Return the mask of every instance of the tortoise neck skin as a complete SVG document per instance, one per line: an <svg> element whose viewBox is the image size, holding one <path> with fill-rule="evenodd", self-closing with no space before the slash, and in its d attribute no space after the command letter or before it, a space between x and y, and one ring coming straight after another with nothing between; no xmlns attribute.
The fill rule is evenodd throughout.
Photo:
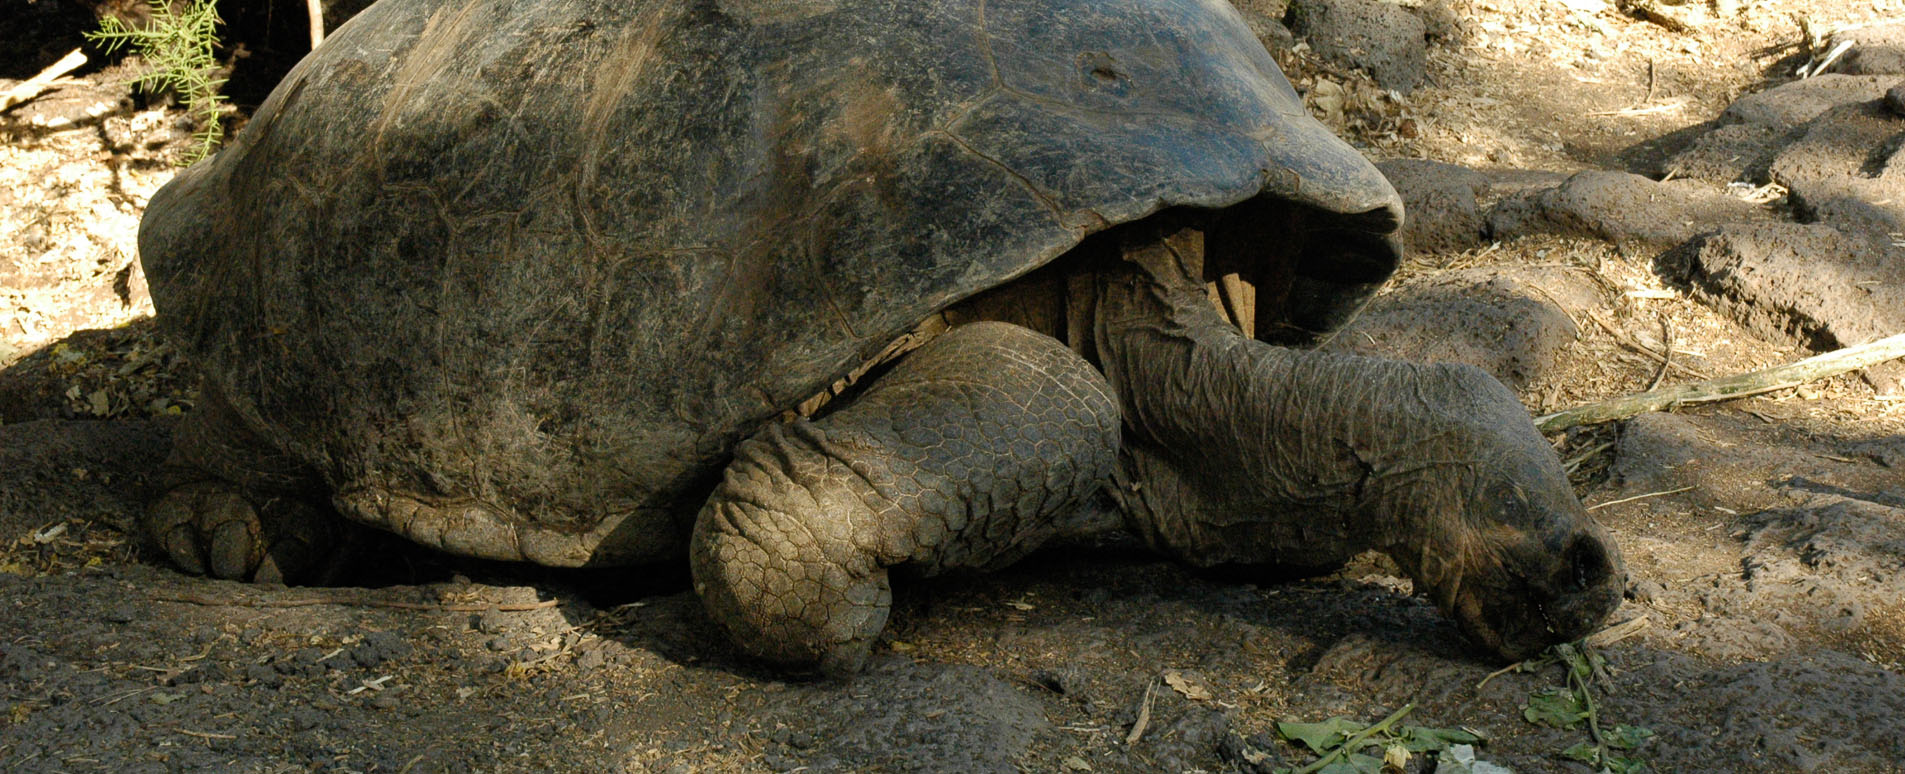
<svg viewBox="0 0 1905 774"><path fill-rule="evenodd" d="M1096 281L1092 345L1123 410L1124 435L1119 467L1110 488L1130 530L1159 550L1192 564L1254 566L1283 575L1328 572L1364 550L1383 549L1473 638L1503 656L1520 658L1549 644L1585 635L1618 603L1622 576L1614 545L1575 500L1555 456L1508 389L1476 368L1449 364L1428 365L1274 346L1246 337L1211 304L1201 281L1201 236L1188 228L1156 237L1137 231L1125 239L1121 258Z"/></svg>
<svg viewBox="0 0 1905 774"><path fill-rule="evenodd" d="M1209 301L1201 281L1201 234L1187 229L1154 240L1138 234L1127 240L1120 268L1100 275L1095 308L1093 346L1125 412L1124 461L1112 492L1126 513L1127 525L1156 548L1198 565L1249 564L1328 569L1362 551L1398 542L1411 528L1412 513L1382 514L1384 446L1405 446L1430 431L1411 431L1424 413L1420 392L1408 388L1421 369L1413 364L1271 346L1242 335Z"/></svg>

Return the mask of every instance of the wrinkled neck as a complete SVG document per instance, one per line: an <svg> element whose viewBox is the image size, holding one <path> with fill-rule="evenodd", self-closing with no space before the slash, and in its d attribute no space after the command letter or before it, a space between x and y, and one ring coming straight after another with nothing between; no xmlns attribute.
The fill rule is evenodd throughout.
<svg viewBox="0 0 1905 774"><path fill-rule="evenodd" d="M1364 550L1391 547L1416 530L1417 508L1397 508L1418 479L1442 477L1441 464L1465 465L1435 452L1442 430L1423 384L1434 368L1347 354L1286 349L1247 338L1221 316L1166 242L1127 253L1125 264L1099 278L1093 341L1100 365L1122 403L1125 453L1112 492L1124 511L1128 527L1160 549L1197 564L1243 563L1322 568L1339 563Z"/></svg>

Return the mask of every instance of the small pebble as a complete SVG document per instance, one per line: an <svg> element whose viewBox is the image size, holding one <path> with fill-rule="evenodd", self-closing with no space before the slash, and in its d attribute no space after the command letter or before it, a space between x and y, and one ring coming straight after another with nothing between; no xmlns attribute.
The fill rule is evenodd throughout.
<svg viewBox="0 0 1905 774"><path fill-rule="evenodd" d="M1901 82L1888 90L1885 95L1884 102L1896 115L1905 116L1905 82Z"/></svg>
<svg viewBox="0 0 1905 774"><path fill-rule="evenodd" d="M1640 579L1632 582L1627 590L1627 597L1639 603L1646 604L1656 601L1665 590L1664 586L1656 581L1645 579Z"/></svg>

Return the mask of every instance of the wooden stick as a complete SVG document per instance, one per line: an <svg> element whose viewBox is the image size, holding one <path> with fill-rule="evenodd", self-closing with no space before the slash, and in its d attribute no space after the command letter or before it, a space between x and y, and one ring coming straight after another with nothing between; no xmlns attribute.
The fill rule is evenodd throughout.
<svg viewBox="0 0 1905 774"><path fill-rule="evenodd" d="M1610 506L1655 497L1676 494L1690 491L1696 488L1692 485L1671 490L1656 491L1610 501L1587 507L1588 512Z"/></svg>
<svg viewBox="0 0 1905 774"><path fill-rule="evenodd" d="M311 45L312 49L316 49L322 42L325 35L322 0L307 0L307 10L308 14Z"/></svg>
<svg viewBox="0 0 1905 774"><path fill-rule="evenodd" d="M451 612L525 612L550 608L559 605L559 600L544 600L533 603L426 603L391 600L363 599L349 599L340 597L291 599L224 599L186 594L152 594L147 597L153 601L179 603L215 607L289 608L330 605L341 606Z"/></svg>
<svg viewBox="0 0 1905 774"><path fill-rule="evenodd" d="M1660 320L1662 328L1662 352L1661 365L1646 387L1646 391L1656 390L1661 384L1673 363L1672 358L1674 350L1674 336L1669 318L1662 316Z"/></svg>
<svg viewBox="0 0 1905 774"><path fill-rule="evenodd" d="M1638 633L1649 625L1648 614L1642 613L1633 619L1608 627L1583 639L1584 643L1594 648L1605 648L1628 638Z"/></svg>
<svg viewBox="0 0 1905 774"><path fill-rule="evenodd" d="M1786 365L1743 374L1647 391L1540 417L1535 420L1536 428L1547 435L1577 426L1619 420L1649 412L1667 410L1678 406L1729 400L1792 387L1905 356L1905 333L1805 359Z"/></svg>
<svg viewBox="0 0 1905 774"><path fill-rule="evenodd" d="M51 66L29 79L21 82L0 95L0 110L5 110L15 105L31 100L50 87L53 81L83 65L88 60L80 49L75 49Z"/></svg>
<svg viewBox="0 0 1905 774"><path fill-rule="evenodd" d="M1142 700L1139 713L1124 742L1128 746L1135 745L1147 729L1149 722L1158 681L1154 679L1147 683L1146 690Z"/></svg>
<svg viewBox="0 0 1905 774"><path fill-rule="evenodd" d="M1671 362L1671 357L1654 351L1646 347L1628 333L1605 320L1597 313L1590 311L1587 315L1591 321L1614 337L1618 343L1665 365L1669 368L1696 379L1708 379L1705 374L1693 369Z"/></svg>

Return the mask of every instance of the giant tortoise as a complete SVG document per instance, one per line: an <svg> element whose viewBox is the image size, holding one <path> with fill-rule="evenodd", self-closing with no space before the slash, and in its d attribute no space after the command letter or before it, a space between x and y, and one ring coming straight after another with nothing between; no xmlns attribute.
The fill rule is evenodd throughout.
<svg viewBox="0 0 1905 774"><path fill-rule="evenodd" d="M382 0L341 28L289 74L226 150L179 175L150 201L139 243L163 328L203 369L201 401L180 428L146 527L179 566L223 577L293 581L332 554L338 515L454 554L564 566L631 566L688 559L704 607L743 651L773 662L832 670L859 668L888 617L890 567L919 575L1008 564L1055 536L1113 526L1186 563L1317 573L1371 548L1385 551L1474 640L1511 659L1590 631L1618 602L1623 575L1616 547L1574 498L1557 459L1508 390L1476 368L1352 357L1310 347L1353 315L1398 263L1399 198L1367 161L1317 123L1236 12L1221 0Z"/></svg>

